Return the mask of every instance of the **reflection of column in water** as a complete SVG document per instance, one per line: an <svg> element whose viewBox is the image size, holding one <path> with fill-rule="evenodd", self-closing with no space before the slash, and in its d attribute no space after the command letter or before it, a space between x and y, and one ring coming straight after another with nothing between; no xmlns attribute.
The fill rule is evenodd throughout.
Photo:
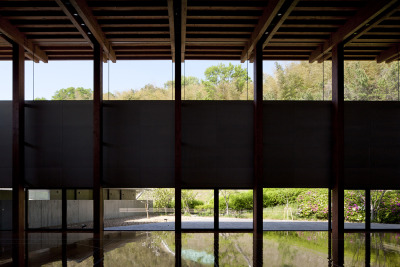
<svg viewBox="0 0 400 267"><path fill-rule="evenodd" d="M370 232L366 232L365 235L365 266L368 267L370 266L371 256L371 234Z"/></svg>
<svg viewBox="0 0 400 267"><path fill-rule="evenodd" d="M181 265L181 261L182 253L181 255L182 245L182 234L179 226L179 231L175 231L175 265L176 267L180 267Z"/></svg>
<svg viewBox="0 0 400 267"><path fill-rule="evenodd" d="M104 266L104 247L103 249L104 232L102 231L99 232L101 233L94 234L93 247L93 252L94 260L93 265L101 267Z"/></svg>
<svg viewBox="0 0 400 267"><path fill-rule="evenodd" d="M214 266L219 266L219 234L216 230L214 233Z"/></svg>

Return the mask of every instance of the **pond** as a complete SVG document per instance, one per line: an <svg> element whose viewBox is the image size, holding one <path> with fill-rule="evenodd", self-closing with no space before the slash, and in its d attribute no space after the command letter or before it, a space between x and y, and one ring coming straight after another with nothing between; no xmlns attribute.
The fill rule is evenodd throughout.
<svg viewBox="0 0 400 267"><path fill-rule="evenodd" d="M27 235L27 266L92 266L102 262L104 266L174 266L178 258L179 266L253 266L253 232L185 232L177 235L172 231L156 232L123 231L119 232L106 232L101 240L94 238L92 233L31 233ZM265 231L263 235L263 251L262 255L264 266L330 266L329 231ZM400 233L391 233L387 232L375 233L359 232L355 233L345 233L344 247L345 255L345 266L400 266ZM11 254L12 248L11 236L3 232L0 236L0 266L12 266ZM180 248L180 254L175 252Z"/></svg>

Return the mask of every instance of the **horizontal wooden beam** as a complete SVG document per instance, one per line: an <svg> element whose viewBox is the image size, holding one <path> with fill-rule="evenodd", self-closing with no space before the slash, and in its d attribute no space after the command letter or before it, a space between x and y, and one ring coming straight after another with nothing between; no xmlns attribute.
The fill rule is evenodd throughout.
<svg viewBox="0 0 400 267"><path fill-rule="evenodd" d="M385 50L378 55L376 59L378 63L383 63L381 62L389 61L393 58L396 58L399 54L400 44L398 44L398 45L390 47L389 49Z"/></svg>
<svg viewBox="0 0 400 267"><path fill-rule="evenodd" d="M284 3L286 1L282 0L269 0L267 6L264 10L262 15L257 24L255 28L242 53L241 60L243 62L248 59L255 46L255 45L261 37L265 32L267 28L271 23L272 21L277 15L280 9Z"/></svg>
<svg viewBox="0 0 400 267"><path fill-rule="evenodd" d="M326 53L330 51L334 46L342 42L347 41L346 39L355 33L363 27L368 26L367 24L381 14L390 8L398 1L396 0L381 0L379 1L369 1L367 5L359 11L334 33L331 34L331 37L311 53L309 60L311 63L317 60Z"/></svg>
<svg viewBox="0 0 400 267"><path fill-rule="evenodd" d="M48 58L45 52L41 50L38 46L33 44L30 40L13 25L6 19L1 16L0 17L0 32L4 34L6 38L7 38L16 43L20 45L31 54L34 54L34 57L46 63L48 62Z"/></svg>
<svg viewBox="0 0 400 267"><path fill-rule="evenodd" d="M116 61L116 56L111 44L107 39L105 35L92 12L90 8L87 4L85 0L70 0L70 2L77 12L77 13L81 18L90 31L98 42L111 61L115 63Z"/></svg>

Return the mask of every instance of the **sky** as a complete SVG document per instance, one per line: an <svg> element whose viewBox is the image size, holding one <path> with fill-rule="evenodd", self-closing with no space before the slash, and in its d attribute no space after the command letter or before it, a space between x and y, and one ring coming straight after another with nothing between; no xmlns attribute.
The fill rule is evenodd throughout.
<svg viewBox="0 0 400 267"><path fill-rule="evenodd" d="M34 63L31 61L25 61L25 99L28 100L39 97L44 97L48 100L59 89L71 87L76 87L93 88L93 65L92 61L49 61L49 63ZM104 92L126 91L132 89L137 90L150 83L163 88L165 82L172 79L173 66L171 61L128 61L122 60L115 63L105 63L103 71ZM207 67L221 63L226 65L230 62L236 65L240 63L245 70L247 67L247 63L242 64L238 61L198 61L187 61L182 66L182 75L185 70L185 76L194 76L204 80L204 72ZM11 61L0 61L0 100L12 100L12 65ZM264 73L273 74L275 63L274 61L263 61ZM249 62L248 67L249 76L253 79L253 64ZM287 64L289 61L286 61L279 64Z"/></svg>

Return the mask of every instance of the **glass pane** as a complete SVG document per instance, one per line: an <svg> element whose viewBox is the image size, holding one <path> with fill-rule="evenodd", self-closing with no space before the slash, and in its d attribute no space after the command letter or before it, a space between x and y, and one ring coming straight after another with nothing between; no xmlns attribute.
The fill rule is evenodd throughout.
<svg viewBox="0 0 400 267"><path fill-rule="evenodd" d="M215 261L214 254L214 233L182 233L182 249L181 253L182 257L182 266L214 266Z"/></svg>
<svg viewBox="0 0 400 267"><path fill-rule="evenodd" d="M344 190L344 211L345 229L365 229L365 190Z"/></svg>
<svg viewBox="0 0 400 267"><path fill-rule="evenodd" d="M214 201L213 203L214 191L212 190L182 190L181 198L182 208L182 229L214 229Z"/></svg>
<svg viewBox="0 0 400 267"><path fill-rule="evenodd" d="M0 230L12 230L12 188L0 188Z"/></svg>
<svg viewBox="0 0 400 267"><path fill-rule="evenodd" d="M70 229L93 229L93 191L89 189L68 189L67 192L67 227Z"/></svg>
<svg viewBox="0 0 400 267"><path fill-rule="evenodd" d="M219 227L222 229L253 229L253 190L219 190Z"/></svg>
<svg viewBox="0 0 400 267"><path fill-rule="evenodd" d="M54 190L28 190L28 229L35 229L39 228L56 229L61 228L62 220L62 190L52 189Z"/></svg>
<svg viewBox="0 0 400 267"><path fill-rule="evenodd" d="M105 230L164 230L174 230L175 224L175 190L171 188L128 188L122 189L114 188L104 189L103 195L104 197L104 224Z"/></svg>
<svg viewBox="0 0 400 267"><path fill-rule="evenodd" d="M400 229L400 190L371 190L371 223L371 228L376 229Z"/></svg>

